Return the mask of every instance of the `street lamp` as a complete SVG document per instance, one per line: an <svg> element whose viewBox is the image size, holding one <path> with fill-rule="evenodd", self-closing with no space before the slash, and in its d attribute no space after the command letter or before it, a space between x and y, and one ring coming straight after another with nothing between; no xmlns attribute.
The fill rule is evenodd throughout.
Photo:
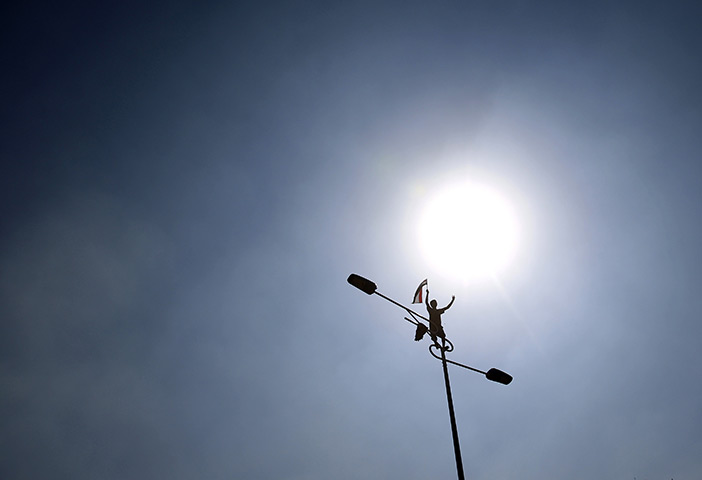
<svg viewBox="0 0 702 480"><path fill-rule="evenodd" d="M486 372L446 358L446 353L453 351L454 345L443 335L440 346L436 341L430 345L429 350L432 356L442 361L443 370L453 441L457 472L459 480L465 480L463 468L456 422L447 365L449 363L484 375L489 380L506 385L512 381L512 376L496 368L491 368ZM377 285L370 280L352 273L347 279L348 283L369 295L375 294L405 310L411 318L403 317L409 322L415 325L423 325L422 320L430 324L430 320L414 311L377 291Z"/></svg>

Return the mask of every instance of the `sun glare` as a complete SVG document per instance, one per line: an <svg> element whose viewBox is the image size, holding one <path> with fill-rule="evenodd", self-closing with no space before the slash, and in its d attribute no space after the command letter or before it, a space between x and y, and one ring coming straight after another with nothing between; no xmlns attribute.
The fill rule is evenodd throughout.
<svg viewBox="0 0 702 480"><path fill-rule="evenodd" d="M495 191L485 186L471 183L462 183L438 192L429 202L422 213L419 228L419 234L421 247L428 261L438 270L448 275L458 277L466 281L498 274L510 263L516 251L518 236L517 222L513 211L508 202Z"/></svg>

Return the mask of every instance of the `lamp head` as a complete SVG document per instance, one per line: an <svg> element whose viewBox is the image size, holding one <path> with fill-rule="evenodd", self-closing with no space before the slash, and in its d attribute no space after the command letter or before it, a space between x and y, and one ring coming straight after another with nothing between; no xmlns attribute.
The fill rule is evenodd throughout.
<svg viewBox="0 0 702 480"><path fill-rule="evenodd" d="M377 288L375 283L367 279L356 274L351 274L347 279L348 283L364 292L369 295L374 294Z"/></svg>
<svg viewBox="0 0 702 480"><path fill-rule="evenodd" d="M487 379L493 381L507 385L513 380L512 376L500 370L495 368L491 368L485 375Z"/></svg>

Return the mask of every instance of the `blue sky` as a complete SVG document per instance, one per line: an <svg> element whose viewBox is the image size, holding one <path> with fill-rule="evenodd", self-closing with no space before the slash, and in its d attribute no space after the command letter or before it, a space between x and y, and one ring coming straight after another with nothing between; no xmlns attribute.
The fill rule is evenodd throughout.
<svg viewBox="0 0 702 480"><path fill-rule="evenodd" d="M618 2L380 2L350 2L21 4L3 16L0 265L1 478L244 478L248 479L455 478L455 467L441 371L395 306L353 290L345 280L353 272L372 278L384 294L407 303L424 277L441 304L456 294L456 303L443 317L456 360L481 368L500 367L516 378L510 386L497 385L467 371L450 369L466 474L470 478L686 479L700 477L702 437L698 379L701 373L700 173L701 78L696 10L690 3ZM515 262L495 281L463 285L425 261L416 233L421 208L444 184L464 178L488 183L513 202L522 229Z"/></svg>

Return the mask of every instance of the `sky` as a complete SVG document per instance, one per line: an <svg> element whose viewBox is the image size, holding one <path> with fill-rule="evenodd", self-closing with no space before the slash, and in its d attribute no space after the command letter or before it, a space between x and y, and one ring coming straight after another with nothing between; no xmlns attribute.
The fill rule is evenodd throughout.
<svg viewBox="0 0 702 480"><path fill-rule="evenodd" d="M449 367L466 477L473 479L696 479L702 472L702 369L701 222L702 80L698 12L693 2L360 1L354 2L18 2L1 16L2 139L0 149L0 477L67 479L257 479L456 478L442 371L396 306L347 285L350 272L371 278L382 293L407 305L424 277L441 305L457 296L443 323L456 348L449 358L482 369L498 367L515 377L508 387L456 367ZM458 178L481 182L500 192L514 207L521 234L514 260L498 277L466 284L430 263L419 247L419 214L433 195Z"/></svg>

